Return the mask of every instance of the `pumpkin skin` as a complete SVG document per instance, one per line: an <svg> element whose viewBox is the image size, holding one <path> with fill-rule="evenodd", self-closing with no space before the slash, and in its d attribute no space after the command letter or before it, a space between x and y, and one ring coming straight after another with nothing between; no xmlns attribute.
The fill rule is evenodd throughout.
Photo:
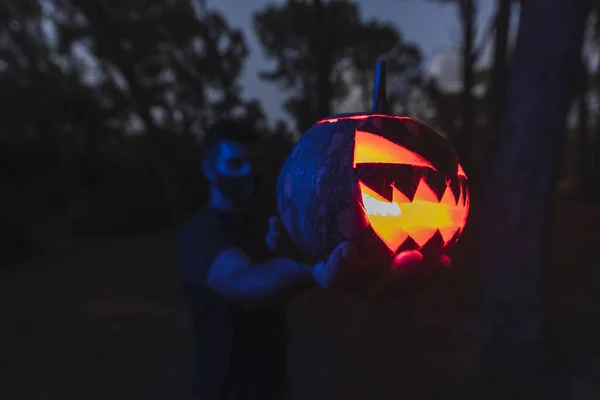
<svg viewBox="0 0 600 400"><path fill-rule="evenodd" d="M277 188L277 207L281 221L290 237L299 248L317 260L324 260L342 240L356 240L365 254L374 261L384 261L405 250L419 250L425 254L447 252L457 241L465 225L469 207L469 195L466 176L449 142L430 127L414 119L381 114L362 113L335 116L318 122L301 137L285 161L279 176ZM396 217L373 215L373 204L380 208L374 214L386 213L390 205L400 209Z"/></svg>

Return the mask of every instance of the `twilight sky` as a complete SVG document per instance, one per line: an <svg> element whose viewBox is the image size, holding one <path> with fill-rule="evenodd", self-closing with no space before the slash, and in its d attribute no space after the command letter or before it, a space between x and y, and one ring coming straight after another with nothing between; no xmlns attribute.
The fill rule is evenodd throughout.
<svg viewBox="0 0 600 400"><path fill-rule="evenodd" d="M455 53L456 47L460 45L460 28L456 6L449 4L442 4L429 0L354 0L359 4L363 19L372 19L391 22L396 25L406 41L415 42L420 45L425 57L425 64L428 71L441 77L449 89L459 85ZM217 10L223 14L231 25L242 29L245 34L250 53L247 59L244 74L241 81L243 85L245 98L259 98L271 121L286 117L280 105L285 97L285 93L280 93L277 85L261 81L257 75L258 71L270 67L270 62L265 59L253 27L253 13L271 3L282 3L286 0L207 0L208 8ZM481 36L494 12L494 0L479 0L478 21L478 36Z"/></svg>

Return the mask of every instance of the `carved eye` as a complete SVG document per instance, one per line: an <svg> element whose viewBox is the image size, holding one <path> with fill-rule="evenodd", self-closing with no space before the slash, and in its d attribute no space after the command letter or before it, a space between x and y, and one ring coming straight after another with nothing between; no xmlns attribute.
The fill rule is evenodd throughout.
<svg viewBox="0 0 600 400"><path fill-rule="evenodd" d="M430 168L436 170L432 164L421 156L403 147L380 136L367 132L356 130L355 135L354 162L354 166L361 163L376 163L399 164L403 164Z"/></svg>

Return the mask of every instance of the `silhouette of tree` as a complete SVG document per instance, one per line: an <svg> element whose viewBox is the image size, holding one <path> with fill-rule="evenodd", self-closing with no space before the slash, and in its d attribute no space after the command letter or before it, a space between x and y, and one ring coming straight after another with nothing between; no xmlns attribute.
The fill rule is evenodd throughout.
<svg viewBox="0 0 600 400"><path fill-rule="evenodd" d="M87 106L90 96L80 90L73 76L65 72L51 56L50 42L43 34L43 10L37 1L18 2L0 1L0 105L3 111L0 116L0 151L7 172L1 176L0 215L0 244L2 256L8 256L16 250L27 248L32 236L31 226L49 209L63 208L75 195L76 177L71 155L75 137L69 129L76 126L77 120L73 120L70 128L62 122L64 118L71 118ZM68 107L73 100L77 101L74 107Z"/></svg>
<svg viewBox="0 0 600 400"><path fill-rule="evenodd" d="M492 140L484 169L482 213L481 258L484 281L485 361L498 383L497 398L565 398L560 393L564 360L558 358L547 294L551 261L551 216L559 163L564 146L566 117L575 91L577 74L580 70L580 55L583 33L589 4L588 0L530 0L521 3L521 16L518 37L510 74L506 105L499 132Z"/></svg>
<svg viewBox="0 0 600 400"><path fill-rule="evenodd" d="M263 121L264 117L257 102L242 99L238 80L247 52L243 36L239 30L231 29L220 15L216 13L198 16L188 1L155 1L150 4L135 2L121 2L118 7L109 8L108 4L66 0L60 8L70 10L71 15L83 17L83 29L88 29L90 40L89 51L99 62L106 80L112 87L112 91L126 100L127 116L132 131L140 131L145 139L144 154L154 168L162 188L162 196L171 211L172 221L180 220L184 206L176 183L182 154L188 154L190 164L197 155L181 148L194 142L208 124L220 117L251 114L252 123Z"/></svg>
<svg viewBox="0 0 600 400"><path fill-rule="evenodd" d="M289 1L282 5L271 5L256 13L254 17L255 27L267 58L277 62L273 70L261 72L261 78L281 85L282 89L290 93L284 107L294 120L297 131L304 132L330 107L332 102L345 97L351 85L360 84L367 87L378 57L388 57L389 75L414 73L420 66L420 53L416 46L403 43L397 30L390 25L369 21L362 21L357 5L349 1L333 0L328 2ZM356 79L349 82L345 77L350 70L356 71ZM318 91L328 80L332 90ZM329 99L318 99L319 94L328 93ZM325 36L314 39L321 28Z"/></svg>
<svg viewBox="0 0 600 400"><path fill-rule="evenodd" d="M514 0L497 0L497 5L496 28L494 44L494 54L491 75L491 79L489 121L493 128L499 123L504 105L506 93L508 66L507 68L511 10L513 5Z"/></svg>
<svg viewBox="0 0 600 400"><path fill-rule="evenodd" d="M591 160L591 179L586 184L588 190L587 197L598 199L600 198L600 108L597 104L592 113L595 117L594 127L589 132L591 142L587 150L588 156ZM593 13L593 30L592 45L596 48L600 47L600 2L592 1ZM591 75L588 83L598 99L600 95L600 63Z"/></svg>
<svg viewBox="0 0 600 400"><path fill-rule="evenodd" d="M0 154L6 167L0 179L10 184L2 187L15 195L1 197L35 220L37 214L25 204L36 203L40 213L60 213L79 230L111 233L171 226L203 198L205 191L201 178L197 140L207 125L224 116L237 116L262 129L268 129L265 116L258 101L243 99L238 81L247 52L242 32L232 29L217 12L198 16L187 0L113 3L69 0L11 2L0 0L0 103L3 107L0 123ZM29 192L45 201L26 201ZM15 218L16 223L27 226L29 222Z"/></svg>
<svg viewBox="0 0 600 400"><path fill-rule="evenodd" d="M429 78L422 86L433 107L433 117L428 122L454 142L457 135L460 136L462 127L463 93L444 90L436 78ZM474 131L475 135L479 136L484 130L489 128L490 90L489 92L490 72L488 69L474 70L473 86L482 90L474 99L473 105ZM473 149L473 164L477 164L481 156L481 150L478 146ZM473 175L478 170L474 169L469 176Z"/></svg>
<svg viewBox="0 0 600 400"><path fill-rule="evenodd" d="M461 159L461 162L467 171L471 171L471 159L473 147L474 125L475 120L474 113L474 106L475 100L473 92L476 54L475 43L477 8L477 4L476 0L434 0L443 3L451 3L457 6L458 13L462 31L462 69L463 89L461 103L462 110L461 114L460 134L453 137L457 151Z"/></svg>
<svg viewBox="0 0 600 400"><path fill-rule="evenodd" d="M596 187L599 184L594 181L595 176L594 157L594 133L590 128L589 119L590 111L589 113L590 74L587 64L587 57L583 53L581 57L577 83L576 109L577 111L577 131L578 145L577 158L578 182L579 196L585 200L593 200L596 194Z"/></svg>

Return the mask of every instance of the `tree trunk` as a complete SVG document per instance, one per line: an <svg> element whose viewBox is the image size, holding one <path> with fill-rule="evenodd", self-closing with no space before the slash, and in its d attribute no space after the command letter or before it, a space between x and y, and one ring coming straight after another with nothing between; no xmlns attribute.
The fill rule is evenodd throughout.
<svg viewBox="0 0 600 400"><path fill-rule="evenodd" d="M597 200L600 199L600 106L596 106L595 115L595 125L591 139L592 143L592 158L593 182L591 190L593 198ZM600 72L600 65L598 65L596 69L595 90L597 95L600 94L600 79L598 79Z"/></svg>
<svg viewBox="0 0 600 400"><path fill-rule="evenodd" d="M463 57L462 73L463 83L462 106L462 132L459 133L457 147L461 163L468 173L471 169L472 148L474 125L474 112L475 100L473 95L474 73L474 35L476 10L474 0L461 0L461 10L463 30Z"/></svg>
<svg viewBox="0 0 600 400"><path fill-rule="evenodd" d="M550 316L549 298L547 293L550 257L551 216L559 162L565 140L565 124L576 82L579 65L584 27L589 5L586 0L529 0L521 3L521 16L518 38L509 80L505 113L497 133L491 142L484 171L481 223L481 262L484 291L483 321L484 325L484 364L498 381L498 389L511 387L518 392L512 398L525 395L533 382L541 379L549 389L557 379L550 379L556 348Z"/></svg>
<svg viewBox="0 0 600 400"><path fill-rule="evenodd" d="M511 1L507 0L498 0L498 13L496 26L493 64L491 74L491 82L489 122L489 126L493 128L497 126L503 113L503 109L505 102L508 75L507 66L508 38L510 29Z"/></svg>
<svg viewBox="0 0 600 400"><path fill-rule="evenodd" d="M582 58L580 65L577 106L578 108L578 155L577 155L579 175L579 193L582 199L588 200L593 197L594 177L592 159L593 161L593 144L589 129L589 107L587 99L587 95L589 90L589 74L584 56Z"/></svg>
<svg viewBox="0 0 600 400"><path fill-rule="evenodd" d="M328 32L326 20L326 9L321 0L314 0L315 23L316 25L314 41L317 56L318 80L318 99L317 118L324 118L331 115L331 102L332 92L330 79L331 65L331 59L329 45Z"/></svg>

